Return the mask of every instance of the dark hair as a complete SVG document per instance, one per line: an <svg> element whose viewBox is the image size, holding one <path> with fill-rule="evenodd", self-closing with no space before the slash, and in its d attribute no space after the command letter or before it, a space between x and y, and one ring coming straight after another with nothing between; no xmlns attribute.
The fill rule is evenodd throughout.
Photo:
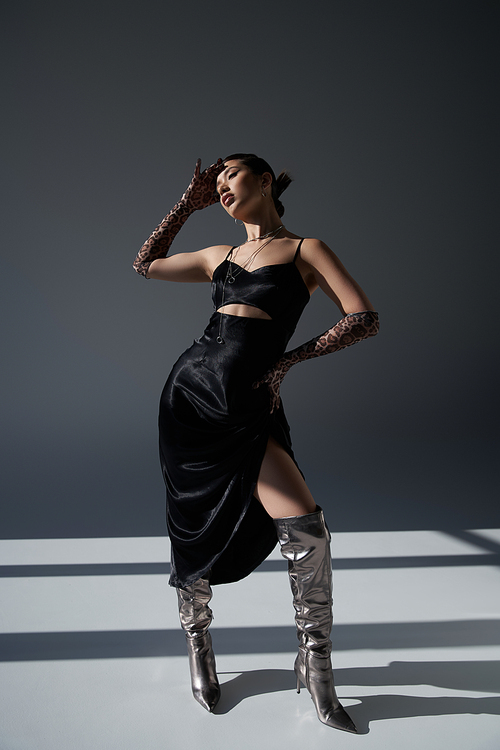
<svg viewBox="0 0 500 750"><path fill-rule="evenodd" d="M228 156L222 161L226 162L232 160L237 160L249 168L255 175L261 175L268 171L272 177L271 189L272 197L278 214L281 218L284 213L285 209L279 197L290 184L293 179L287 171L283 171L276 177L274 172L270 165L263 159L254 154L236 153Z"/></svg>

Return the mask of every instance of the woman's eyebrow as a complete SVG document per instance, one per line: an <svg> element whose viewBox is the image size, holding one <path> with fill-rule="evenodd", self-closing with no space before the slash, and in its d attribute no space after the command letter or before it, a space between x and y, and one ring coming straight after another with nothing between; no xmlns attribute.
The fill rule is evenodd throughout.
<svg viewBox="0 0 500 750"><path fill-rule="evenodd" d="M236 165L232 165L232 166L227 167L218 175L217 180L217 185L219 184L219 180L225 173L231 169L234 169L238 167Z"/></svg>

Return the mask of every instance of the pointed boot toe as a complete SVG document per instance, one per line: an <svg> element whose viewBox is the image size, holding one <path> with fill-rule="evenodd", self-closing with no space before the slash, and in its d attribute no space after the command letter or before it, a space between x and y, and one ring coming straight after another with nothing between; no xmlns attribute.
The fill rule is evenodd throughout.
<svg viewBox="0 0 500 750"><path fill-rule="evenodd" d="M333 710L323 717L318 714L320 721L330 727L348 732L357 734L358 731L353 721L343 707L339 703L338 707Z"/></svg>
<svg viewBox="0 0 500 750"><path fill-rule="evenodd" d="M208 711L212 713L220 700L221 691L218 685L214 685L212 686L204 686L197 689L194 685L192 690L194 698Z"/></svg>

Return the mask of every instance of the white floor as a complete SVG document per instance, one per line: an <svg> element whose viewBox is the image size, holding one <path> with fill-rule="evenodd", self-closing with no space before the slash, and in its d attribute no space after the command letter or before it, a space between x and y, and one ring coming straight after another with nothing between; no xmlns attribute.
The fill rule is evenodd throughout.
<svg viewBox="0 0 500 750"><path fill-rule="evenodd" d="M413 750L498 750L500 746L500 530L464 532L395 532L334 535L335 598L334 663L339 696L359 727L361 737L342 733L320 724L306 690L296 695L292 670L295 646L292 606L284 564L277 551L257 572L238 584L215 587L213 637L222 689L222 699L214 715L208 714L192 699L182 633L178 629L175 591L167 586L168 539L156 538L0 541L0 749L8 750L176 750L180 748L286 750L356 747Z"/></svg>

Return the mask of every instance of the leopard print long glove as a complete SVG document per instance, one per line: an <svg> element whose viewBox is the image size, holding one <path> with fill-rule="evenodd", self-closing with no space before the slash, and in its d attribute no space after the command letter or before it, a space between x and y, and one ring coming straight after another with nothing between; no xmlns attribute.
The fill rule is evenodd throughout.
<svg viewBox="0 0 500 750"><path fill-rule="evenodd" d="M203 209L219 201L219 196L216 190L216 183L217 177L224 168L221 158L201 173L201 160L198 158L193 177L190 184L179 201L156 228L141 248L133 264L134 269L140 274L147 278L147 274L150 264L155 260L166 256L175 237L185 222L194 211Z"/></svg>
<svg viewBox="0 0 500 750"><path fill-rule="evenodd" d="M281 384L288 370L295 364L311 358L320 356L343 349L366 338L376 335L379 329L379 321L377 312L367 311L351 313L346 316L330 329L321 335L290 351L285 353L272 369L268 371L262 379L254 384L254 389L262 384L267 384L271 397L271 412L278 408L280 401L279 393Z"/></svg>

